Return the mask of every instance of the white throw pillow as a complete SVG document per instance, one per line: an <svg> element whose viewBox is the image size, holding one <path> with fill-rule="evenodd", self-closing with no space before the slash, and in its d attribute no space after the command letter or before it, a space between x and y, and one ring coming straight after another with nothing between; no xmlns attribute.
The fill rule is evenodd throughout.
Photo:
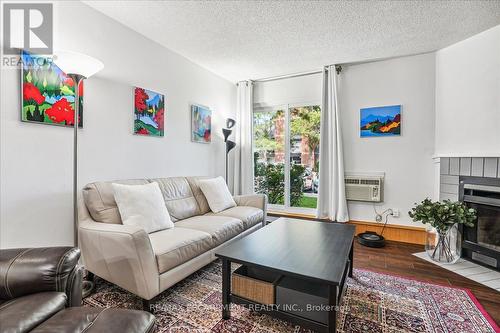
<svg viewBox="0 0 500 333"><path fill-rule="evenodd" d="M205 197L212 212L217 213L229 208L237 206L223 178L221 177L210 179L204 179L199 181L199 186Z"/></svg>
<svg viewBox="0 0 500 333"><path fill-rule="evenodd" d="M124 225L131 225L138 226L144 229L147 233L151 233L157 231L174 227L168 212L160 189L158 183L153 183L142 185L126 185L113 183L112 185L114 196L116 202Z"/></svg>

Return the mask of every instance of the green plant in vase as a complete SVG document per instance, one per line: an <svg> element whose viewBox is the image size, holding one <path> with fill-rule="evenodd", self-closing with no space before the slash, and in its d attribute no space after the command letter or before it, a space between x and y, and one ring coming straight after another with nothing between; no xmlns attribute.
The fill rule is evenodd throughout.
<svg viewBox="0 0 500 333"><path fill-rule="evenodd" d="M413 220L421 222L434 228L434 230L428 230L426 249L430 257L435 261L446 263L454 263L460 258L461 246L461 236L458 227L461 224L470 227L474 226L477 217L475 209L467 207L463 202L453 202L449 200L439 201L434 202L427 198L413 208L408 213Z"/></svg>

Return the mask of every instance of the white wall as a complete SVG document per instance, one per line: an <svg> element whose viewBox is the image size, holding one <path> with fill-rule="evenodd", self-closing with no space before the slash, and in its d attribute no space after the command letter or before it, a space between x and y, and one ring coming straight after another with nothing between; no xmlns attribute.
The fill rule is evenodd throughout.
<svg viewBox="0 0 500 333"><path fill-rule="evenodd" d="M399 218L389 218L390 223L416 225L410 218L407 213L414 203L434 195L434 166L432 158L434 145L435 57L433 53L345 67L340 78L340 105L344 145L345 171L350 172L385 172L385 184L384 203L375 205L379 211L389 208L397 208L401 214ZM360 138L359 129L359 111L362 107L402 104L402 133L400 137L382 137ZM355 220L369 221L375 218L373 204L349 202L350 219Z"/></svg>
<svg viewBox="0 0 500 333"><path fill-rule="evenodd" d="M316 74L279 80L264 82L258 82L254 84L254 106L274 106L288 104L315 103L321 104L322 92L322 73Z"/></svg>
<svg viewBox="0 0 500 333"><path fill-rule="evenodd" d="M102 180L187 175L224 175L224 146L219 133L227 117L233 115L236 102L236 90L234 85L79 2L56 2L54 35L57 48L83 52L104 61L105 70L85 82L84 130L80 130L79 187L91 181ZM1 69L1 188L0 247L71 245L73 240L72 200L72 129L20 122L19 83L19 71L11 69ZM133 124L133 85L164 93L166 98L165 136L161 138L134 136L132 132ZM190 102L210 106L213 110L213 143L208 145L192 143L190 139Z"/></svg>
<svg viewBox="0 0 500 333"><path fill-rule="evenodd" d="M344 146L345 172L385 172L385 203L376 205L377 210L381 211L387 208L397 208L400 212L402 217L390 219L390 223L417 225L412 222L407 213L414 203L434 195L434 164L432 158L434 146L435 60L434 54L429 54L349 66L344 66L339 82L340 107ZM256 84L254 100L256 104L276 105L286 103L321 102L322 74L308 76ZM390 105L402 104L402 136L396 137L359 138L359 110L364 107ZM372 203L349 202L349 211L351 220L373 221L375 217Z"/></svg>
<svg viewBox="0 0 500 333"><path fill-rule="evenodd" d="M500 25L453 45L438 51L436 55L436 155L441 156L469 157L474 156L483 157L500 155Z"/></svg>

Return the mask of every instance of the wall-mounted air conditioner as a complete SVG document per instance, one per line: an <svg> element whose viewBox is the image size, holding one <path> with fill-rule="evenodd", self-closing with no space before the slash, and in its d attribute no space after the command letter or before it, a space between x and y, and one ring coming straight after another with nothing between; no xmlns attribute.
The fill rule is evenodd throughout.
<svg viewBox="0 0 500 333"><path fill-rule="evenodd" d="M383 186L384 176L360 176L350 175L345 177L345 182L346 196L347 200L357 201L376 202L383 202Z"/></svg>

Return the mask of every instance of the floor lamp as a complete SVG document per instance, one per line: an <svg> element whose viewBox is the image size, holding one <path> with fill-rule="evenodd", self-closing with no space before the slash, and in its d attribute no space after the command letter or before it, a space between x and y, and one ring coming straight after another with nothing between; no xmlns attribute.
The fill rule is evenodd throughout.
<svg viewBox="0 0 500 333"><path fill-rule="evenodd" d="M226 185L228 182L228 155L231 150L236 146L235 142L228 139L232 132L231 128L236 124L235 120L228 118L226 121L226 127L228 128L223 128L222 131L223 131L224 141L226 146L225 159L225 175Z"/></svg>
<svg viewBox="0 0 500 333"><path fill-rule="evenodd" d="M73 151L73 205L74 245L78 247L78 190L77 186L78 174L78 134L79 114L80 104L79 87L83 80L92 76L104 68L103 62L84 54L68 51L61 51L55 53L53 61L64 73L73 80L75 89L74 114L74 119L73 126L74 130ZM93 283L90 281L84 281L83 288L83 292L84 296L90 293L93 288Z"/></svg>

